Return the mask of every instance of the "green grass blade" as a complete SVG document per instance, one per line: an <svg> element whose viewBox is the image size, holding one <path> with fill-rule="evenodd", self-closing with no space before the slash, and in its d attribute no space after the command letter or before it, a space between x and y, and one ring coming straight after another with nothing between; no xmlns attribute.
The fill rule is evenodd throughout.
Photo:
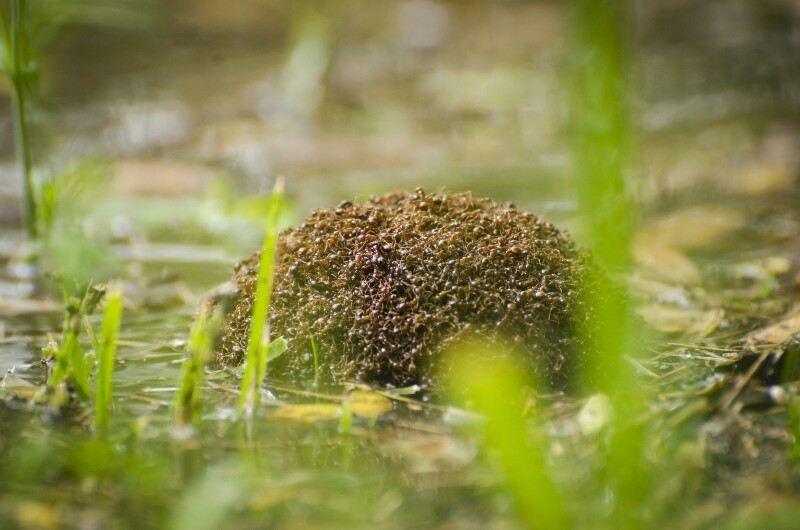
<svg viewBox="0 0 800 530"><path fill-rule="evenodd" d="M279 337L270 343L267 349L266 359L267 363L271 362L279 357L284 353L285 353L288 347L286 340L282 337Z"/></svg>
<svg viewBox="0 0 800 530"><path fill-rule="evenodd" d="M270 201L270 207L264 243L260 258L259 269L248 342L247 363L237 409L239 417L251 417L258 404L259 395L258 391L266 371L267 357L267 346L269 342L269 332L267 328L267 320L273 282L274 264L278 235L278 221L280 216L283 197L283 181L280 177L275 185Z"/></svg>
<svg viewBox="0 0 800 530"><path fill-rule="evenodd" d="M630 177L632 148L637 138L629 114L628 78L629 64L626 36L628 9L631 4L622 0L576 0L572 5L573 38L572 77L573 150L580 206L585 218L585 233L589 246L600 263L616 273L625 274L631 269L629 247L638 216L633 198L634 184ZM598 287L588 305L593 308L595 351L586 371L586 378L611 398L615 415L614 433L606 450L608 473L606 483L614 497L613 526L624 528L643 526L641 509L652 487L652 470L645 456L644 429L635 421L645 402L643 391L629 367L621 361L624 355L635 355L636 336L631 319L631 301L626 292L608 285L608 279L599 278L594 282Z"/></svg>
<svg viewBox="0 0 800 530"><path fill-rule="evenodd" d="M314 384L317 385L318 383L319 374L318 353L316 344L314 336L310 336L310 341L312 349L314 365Z"/></svg>
<svg viewBox="0 0 800 530"><path fill-rule="evenodd" d="M112 377L116 348L122 313L122 292L118 289L112 289L107 296L104 312L98 353L99 363L96 385L96 401L95 405L96 425L97 429L105 429L110 421Z"/></svg>
<svg viewBox="0 0 800 530"><path fill-rule="evenodd" d="M487 418L484 431L486 446L495 451L504 474L506 484L513 497L517 514L526 527L557 530L571 527L562 497L549 475L545 459L547 447L547 434L544 425L538 423L535 411L532 415L533 424L531 429L522 414L523 397L530 382L525 379L526 370L514 362L515 355L501 350L501 345L477 345L454 346L448 353L451 357L453 368L447 379L448 390L454 400L466 399L476 410Z"/></svg>

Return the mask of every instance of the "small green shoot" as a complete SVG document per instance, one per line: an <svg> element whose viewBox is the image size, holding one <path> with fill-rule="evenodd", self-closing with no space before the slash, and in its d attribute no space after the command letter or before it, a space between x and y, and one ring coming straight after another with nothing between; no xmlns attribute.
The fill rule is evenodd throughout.
<svg viewBox="0 0 800 530"><path fill-rule="evenodd" d="M196 420L199 409L199 399L204 373L204 368L210 357L213 347L214 337L219 329L221 321L221 315L217 313L210 317L207 309L203 307L192 328L187 346L190 353L189 357L183 362L179 390L176 396L175 420L177 428L181 430L189 429Z"/></svg>
<svg viewBox="0 0 800 530"><path fill-rule="evenodd" d="M88 319L83 318L91 314L105 294L105 290L92 287L88 284L85 288L75 287L71 293L65 282L64 295L66 309L63 333L60 347L52 345L43 350L53 356L55 361L55 366L48 380L48 384L51 388L55 388L63 381L67 380L80 399L89 400L89 376L94 360L92 355L84 355L79 340L81 325L88 323ZM78 293L82 293L78 299Z"/></svg>
<svg viewBox="0 0 800 530"><path fill-rule="evenodd" d="M252 418L259 402L259 389L265 375L270 341L267 317L270 303L274 272L274 265L278 234L278 225L283 197L283 179L278 177L270 199L270 206L264 244L260 259L258 278L249 335L245 371L237 410L240 418Z"/></svg>
<svg viewBox="0 0 800 530"><path fill-rule="evenodd" d="M95 399L95 412L96 428L101 431L106 429L110 420L111 402L112 376L122 312L122 291L118 288L112 288L107 296L103 316L100 341L97 349L99 365L96 378ZM91 329L90 323L87 329Z"/></svg>
<svg viewBox="0 0 800 530"><path fill-rule="evenodd" d="M270 342L267 349L266 362L268 363L276 359L282 355L287 350L288 346L287 342L282 336Z"/></svg>
<svg viewBox="0 0 800 530"><path fill-rule="evenodd" d="M319 374L318 353L316 344L313 334L310 338L310 342L312 350L313 355L314 367L314 386L318 386Z"/></svg>

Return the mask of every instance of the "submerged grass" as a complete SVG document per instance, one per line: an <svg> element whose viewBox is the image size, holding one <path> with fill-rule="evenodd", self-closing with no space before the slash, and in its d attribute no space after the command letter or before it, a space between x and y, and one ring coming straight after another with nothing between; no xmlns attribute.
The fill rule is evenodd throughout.
<svg viewBox="0 0 800 530"><path fill-rule="evenodd" d="M251 418L259 403L259 389L265 375L270 341L268 322L268 316L274 276L274 266L278 235L278 226L283 198L283 178L279 177L275 184L270 201L265 238L260 260L258 277L249 332L245 371L236 414L241 418Z"/></svg>

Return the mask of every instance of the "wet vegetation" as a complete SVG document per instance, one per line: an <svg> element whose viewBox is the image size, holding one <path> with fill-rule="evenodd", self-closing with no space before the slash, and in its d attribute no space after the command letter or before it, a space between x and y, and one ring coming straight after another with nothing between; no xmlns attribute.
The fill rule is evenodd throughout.
<svg viewBox="0 0 800 530"><path fill-rule="evenodd" d="M800 512L800 280L798 11L791 1L510 1L288 2L268 0L166 2L9 0L3 3L1 58L7 77L0 123L0 400L0 527L17 528L756 528L795 528Z"/></svg>

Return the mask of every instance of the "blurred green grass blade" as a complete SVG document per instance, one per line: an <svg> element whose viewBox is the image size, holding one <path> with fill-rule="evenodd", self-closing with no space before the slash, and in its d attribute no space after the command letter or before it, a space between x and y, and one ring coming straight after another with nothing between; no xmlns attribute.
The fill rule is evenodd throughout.
<svg viewBox="0 0 800 530"><path fill-rule="evenodd" d="M453 370L448 379L448 386L452 398L457 400L465 395L476 411L486 416L485 438L487 446L497 451L508 487L514 497L517 515L528 528L547 529L562 529L571 527L560 495L549 476L545 465L546 434L542 425L533 425L538 445L529 443L529 427L522 415L522 398L527 388L523 375L528 372L513 362L513 352L501 352L498 345L470 346L453 347L448 354L453 360Z"/></svg>
<svg viewBox="0 0 800 530"><path fill-rule="evenodd" d="M109 423L111 406L112 373L115 359L117 340L122 314L122 294L119 288L113 288L109 293L106 299L106 305L104 309L101 332L100 347L98 351L98 372L96 382L96 400L95 405L96 423L97 429L105 429Z"/></svg>
<svg viewBox="0 0 800 530"><path fill-rule="evenodd" d="M574 167L580 205L585 221L585 234L588 244L599 263L611 272L624 275L630 271L629 246L638 216L632 196L633 184L629 176L631 168L631 148L635 135L630 121L628 96L627 3L623 0L572 0L573 51L571 65L572 122ZM646 399L645 390L638 385L634 373L621 360L624 355L636 353L637 335L631 321L631 302L624 288L615 288L605 277L597 276L594 282L598 288L587 302L593 311L592 333L596 350L586 370L585 379L611 397L616 418L611 439L605 454L607 475L602 477L614 498L611 520L616 528L636 528L644 526L646 500L652 489L652 467L645 456L644 427L635 420Z"/></svg>

